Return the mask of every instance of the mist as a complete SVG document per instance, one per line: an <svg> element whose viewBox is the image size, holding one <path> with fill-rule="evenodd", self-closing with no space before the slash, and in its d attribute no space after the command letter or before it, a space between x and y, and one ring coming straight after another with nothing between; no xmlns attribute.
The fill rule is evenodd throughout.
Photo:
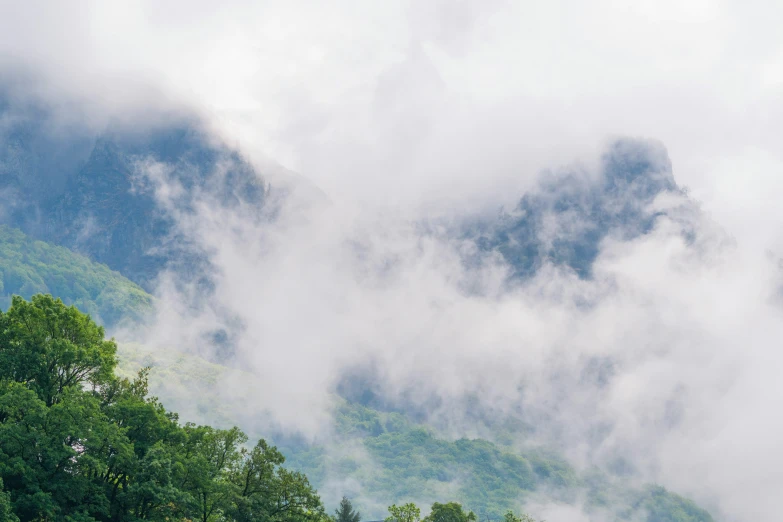
<svg viewBox="0 0 783 522"><path fill-rule="evenodd" d="M22 91L49 101L61 119L83 121L97 129L116 119L131 127L144 127L182 113L196 114L217 140L240 150L272 186L264 215L219 203L208 190L195 195L192 212L181 212L173 203L182 189L168 165L140 160L137 175L153 184L160 207L169 211L179 232L210 255L214 287L207 293L172 273L162 274L156 292L160 314L143 341L157 346L209 355L211 332L228 330L235 352L231 363L256 375L253 409L270 414L282 428L314 437L327 432L335 389L347 371L371 371L376 389L389 399L415 402L453 437L479 435L462 416L461 401L470 396L499 417L520 412L537 421L536 439L563 448L575 463L605 466L623 457L639 477L692 496L723 520L778 520L777 495L783 487L782 421L775 415L782 393L780 270L782 213L775 197L783 188L783 156L777 138L783 134L783 43L776 26L783 9L772 2L637 2L620 8L612 3L440 2L392 4L349 2L328 6L309 2L227 3L219 11L207 2L84 2L57 4L0 2L0 72L24 78ZM529 279L509 284L510 266L497 254L479 252L473 239L452 232L464 221L490 219L539 189L539 181L573 169L599 180L602 153L615 137L662 141L673 164L674 178L688 193L661 193L644 212L668 211L647 234L628 240L610 236L602 242L589 279L549 263ZM573 520L576 514L543 506L551 520ZM572 230L574 224L559 222L555 230Z"/></svg>
<svg viewBox="0 0 783 522"><path fill-rule="evenodd" d="M208 198L182 222L209 252L218 271L208 305L197 313L164 314L151 339L168 346L196 346L206 333L237 319L235 363L258 377L254 407L269 413L285 428L315 437L327 432L331 395L344 372L365 365L381 395L423 407L432 422L447 426L453 436L478 435L460 409L468 394L496 415L511 416L522 409L527 419L535 419L538 440L561 447L578 463L608 465L620 458L631 463L636 473L687 493L740 518L767 493L773 500L778 482L774 474L761 478L773 454L781 425L768 415L778 400L774 374L781 362L773 346L781 332L777 294L781 282L778 264L764 252L746 253L712 221L688 210L680 195L670 194L655 199L656 207L684 207L679 219L659 219L653 231L632 241L605 240L590 280L580 279L572 271L549 264L532 279L516 285L505 284L509 269L497 256L487 256L477 268L463 261L476 245L443 234L423 233L416 223L399 215L324 204L308 216L281 214L275 222L253 223L236 210L222 210ZM158 295L172 309L191 298L163 285ZM744 472L760 481L747 491L742 485ZM596 362L609 364L602 376L592 375ZM683 237L695 229L698 237L691 243Z"/></svg>

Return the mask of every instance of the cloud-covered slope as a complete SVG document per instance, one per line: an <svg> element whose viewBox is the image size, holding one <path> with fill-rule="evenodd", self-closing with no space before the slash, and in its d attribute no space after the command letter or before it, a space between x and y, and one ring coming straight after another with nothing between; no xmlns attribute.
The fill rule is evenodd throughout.
<svg viewBox="0 0 783 522"><path fill-rule="evenodd" d="M130 376L144 366L151 366L150 390L170 408L178 407L185 421L207 422L226 427L238 423L254 435L273 436L287 457L288 466L304 471L328 503L334 504L344 495L349 495L367 518L382 519L389 504L414 501L425 507L435 501L455 500L485 517L496 520L508 509L525 509L546 518L547 515L581 517L585 514L592 520L663 522L713 522L711 515L692 502L660 487L611 476L596 469L579 469L549 448L524 439L519 424L512 421L494 431L495 441L478 438L451 438L398 412L383 412L335 397L332 424L313 442L277 430L265 412L246 408L257 391L254 375L238 369L230 369L182 352L159 350L136 344L120 344L120 373Z"/></svg>

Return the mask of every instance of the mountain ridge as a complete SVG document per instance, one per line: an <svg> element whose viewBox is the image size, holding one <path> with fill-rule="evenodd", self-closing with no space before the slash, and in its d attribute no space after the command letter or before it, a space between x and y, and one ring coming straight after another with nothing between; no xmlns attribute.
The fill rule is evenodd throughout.
<svg viewBox="0 0 783 522"><path fill-rule="evenodd" d="M157 275L171 263L204 276L205 254L178 234L171 211L188 212L195 190L210 194L216 204L227 206L242 203L262 209L268 189L263 179L239 153L215 141L196 118L186 117L144 128L131 128L117 123L101 132L78 126L72 131L54 131L46 127L53 117L44 106L33 103L19 107L0 103L0 159L0 221L39 239L65 246L110 266L149 290L153 289ZM167 210L157 199L155 181L174 183L183 186L183 197L167 202L175 206ZM150 180L143 170L148 163L162 164L168 180Z"/></svg>

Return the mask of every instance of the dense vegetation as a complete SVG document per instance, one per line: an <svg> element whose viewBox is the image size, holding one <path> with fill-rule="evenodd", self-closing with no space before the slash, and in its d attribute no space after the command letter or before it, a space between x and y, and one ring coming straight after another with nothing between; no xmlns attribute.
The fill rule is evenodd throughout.
<svg viewBox="0 0 783 522"><path fill-rule="evenodd" d="M139 321L152 310L153 298L138 286L104 265L96 263L67 249L31 239L18 230L0 224L0 308L5 309L10 305L11 295L19 295L28 298L37 293L48 293L59 296L66 304L72 304L98 321L108 326L116 325L123 321Z"/></svg>
<svg viewBox="0 0 783 522"><path fill-rule="evenodd" d="M78 310L48 296L35 295L30 302L15 296L8 313L0 313L0 481L0 520L86 522L90 521L187 520L213 521L224 520L249 521L259 520L314 521L327 518L320 499L303 474L280 467L285 459L279 451L262 440L249 448L246 435L237 428L223 429L179 423L176 414L166 411L157 398L148 396L147 372L142 370L134 380L118 378L113 373L116 362L116 342L104 339L103 329Z"/></svg>

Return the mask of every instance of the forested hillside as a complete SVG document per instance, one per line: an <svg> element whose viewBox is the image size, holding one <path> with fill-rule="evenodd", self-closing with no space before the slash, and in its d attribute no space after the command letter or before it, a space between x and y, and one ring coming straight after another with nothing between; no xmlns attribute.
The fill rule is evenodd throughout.
<svg viewBox="0 0 783 522"><path fill-rule="evenodd" d="M246 435L236 427L221 429L181 422L155 398L148 395L147 372L143 370L132 380L116 377L113 372L117 362L115 341L105 339L103 329L77 310L49 296L35 295L30 303L16 296L9 311L0 314L0 512L3 521L79 521L200 520L204 522L220 520L327 520L321 500L304 475L281 467L285 457L263 440L250 443Z"/></svg>
<svg viewBox="0 0 783 522"><path fill-rule="evenodd" d="M584 507L588 512L617 521L676 522L710 522L712 517L692 502L655 485L631 487L620 479L594 469L576 469L551 449L532 444L522 448L512 442L524 432L517 426L510 427L511 432L496 431L497 441L477 439L451 439L399 412L382 412L335 396L334 424L325 436L311 442L276 431L257 408L250 408L256 395L254 375L211 363L192 355L169 350L155 350L139 345L119 345L119 373L130 376L145 366L151 367L149 379L151 392L177 407L184 416L224 426L240 423L255 436L262 434L274 441L287 457L289 466L305 473L316 487L334 489L334 483L346 484L337 495L348 494L364 514L374 519L383 518L388 504L414 501L424 505L445 498L456 500L475 512L494 519L500 519L507 510L521 510L530 502L553 502ZM232 382L230 389L222 385Z"/></svg>
<svg viewBox="0 0 783 522"><path fill-rule="evenodd" d="M12 294L28 298L37 293L47 293L59 297L67 304L72 304L104 325L115 326L122 322L139 322L152 312L153 298L140 287L106 266L92 261L83 255L77 254L65 248L32 239L21 232L4 225L0 225L0 309L6 309L10 304Z"/></svg>

